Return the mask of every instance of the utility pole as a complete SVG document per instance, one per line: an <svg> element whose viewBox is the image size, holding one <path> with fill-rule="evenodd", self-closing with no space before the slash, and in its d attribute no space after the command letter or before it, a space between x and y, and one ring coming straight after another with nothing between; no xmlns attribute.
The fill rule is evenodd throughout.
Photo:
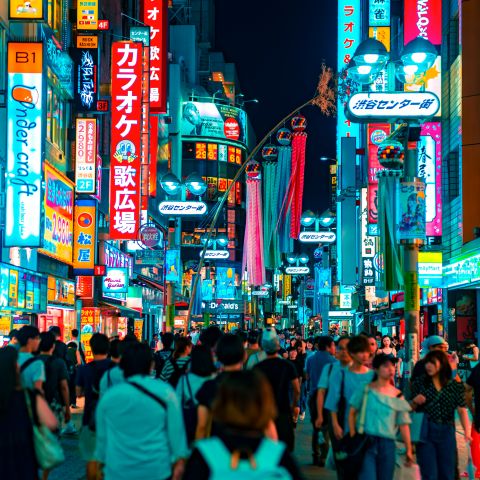
<svg viewBox="0 0 480 480"><path fill-rule="evenodd" d="M164 283L166 286L166 302L165 319L165 323L164 327L165 331L173 331L174 327L175 307L175 282L170 281L166 282L166 276L168 273L165 268L165 276ZM167 250L175 250L175 229L176 223L173 219L173 221L169 221L168 227L167 244ZM166 257L164 261L166 264Z"/></svg>

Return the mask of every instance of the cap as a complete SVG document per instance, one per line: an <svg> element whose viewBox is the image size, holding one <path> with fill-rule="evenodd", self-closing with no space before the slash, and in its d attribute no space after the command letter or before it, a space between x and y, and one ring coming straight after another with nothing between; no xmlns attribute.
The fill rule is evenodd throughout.
<svg viewBox="0 0 480 480"><path fill-rule="evenodd" d="M447 343L445 339L442 337L437 335L433 335L429 337L428 337L425 342L425 347L428 349L436 345L445 344Z"/></svg>
<svg viewBox="0 0 480 480"><path fill-rule="evenodd" d="M382 365L386 363L391 363L395 365L399 360L398 358L391 355L383 354L385 353L380 353L374 357L372 364L373 369L377 369L378 368Z"/></svg>
<svg viewBox="0 0 480 480"><path fill-rule="evenodd" d="M263 350L268 354L272 354L278 352L280 348L279 340L275 329L271 328L272 329L264 329L263 331L261 345Z"/></svg>

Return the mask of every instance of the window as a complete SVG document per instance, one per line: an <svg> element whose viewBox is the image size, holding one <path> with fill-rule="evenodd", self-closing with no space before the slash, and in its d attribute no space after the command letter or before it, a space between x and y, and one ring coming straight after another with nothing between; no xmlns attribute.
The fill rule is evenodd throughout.
<svg viewBox="0 0 480 480"><path fill-rule="evenodd" d="M447 185L448 191L446 192L449 203L450 202L459 196L460 182L460 174L459 151L457 150L449 153L448 158L448 168L447 170L448 174Z"/></svg>
<svg viewBox="0 0 480 480"><path fill-rule="evenodd" d="M451 66L458 56L460 52L459 23L459 19L457 15L454 19L450 20L449 25L449 29L447 35L447 70Z"/></svg>
<svg viewBox="0 0 480 480"><path fill-rule="evenodd" d="M47 119L46 136L47 140L58 147L62 152L66 153L66 135L67 103L66 99L61 96L60 91L60 87L54 76L49 69L47 84Z"/></svg>
<svg viewBox="0 0 480 480"><path fill-rule="evenodd" d="M58 41L62 42L62 0L48 0L48 23L50 27L53 31Z"/></svg>

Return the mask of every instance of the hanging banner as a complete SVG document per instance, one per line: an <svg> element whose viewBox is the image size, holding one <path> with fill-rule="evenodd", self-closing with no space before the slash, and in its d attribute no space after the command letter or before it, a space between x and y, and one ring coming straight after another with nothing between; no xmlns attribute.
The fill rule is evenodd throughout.
<svg viewBox="0 0 480 480"><path fill-rule="evenodd" d="M74 184L70 180L55 169L49 164L45 162L45 198L44 203L45 217L43 241L43 245L39 252L45 254L65 263L72 264L73 244L73 218Z"/></svg>
<svg viewBox="0 0 480 480"><path fill-rule="evenodd" d="M150 157L149 162L149 195L155 198L157 191L157 163L158 141L158 117L151 115L149 120L150 140L150 146L149 153Z"/></svg>
<svg viewBox="0 0 480 480"><path fill-rule="evenodd" d="M6 211L5 228L5 246L30 247L40 247L42 192L42 149L44 132L43 91L43 43L8 43L7 138L7 158L5 176Z"/></svg>
<svg viewBox="0 0 480 480"><path fill-rule="evenodd" d="M92 112L97 110L98 90L98 77L99 71L98 67L99 63L98 48L74 48L71 55L75 65L74 70L74 103L76 112Z"/></svg>
<svg viewBox="0 0 480 480"><path fill-rule="evenodd" d="M441 45L442 41L442 0L404 0L404 43L405 45L419 36L429 41L434 45Z"/></svg>
<svg viewBox="0 0 480 480"><path fill-rule="evenodd" d="M97 128L96 119L88 118L76 118L75 171L76 193L96 193L96 158Z"/></svg>
<svg viewBox="0 0 480 480"><path fill-rule="evenodd" d="M77 30L98 30L98 18L99 0L77 0Z"/></svg>
<svg viewBox="0 0 480 480"><path fill-rule="evenodd" d="M400 208L399 212L398 239L403 240L425 239L426 234L425 217L425 184L421 181L414 181L412 182L401 182L400 187L399 204Z"/></svg>
<svg viewBox="0 0 480 480"><path fill-rule="evenodd" d="M143 0L143 21L145 25L150 27L150 111L156 113L166 113L167 109L167 45L168 23L168 0Z"/></svg>
<svg viewBox="0 0 480 480"><path fill-rule="evenodd" d="M111 114L112 120L111 147L110 186L110 239L135 240L140 226L140 189L141 183L140 166L140 151L142 84L142 44L131 42L114 42L112 46L112 105Z"/></svg>
<svg viewBox="0 0 480 480"><path fill-rule="evenodd" d="M231 267L216 267L216 299L236 299L235 274L235 269Z"/></svg>
<svg viewBox="0 0 480 480"><path fill-rule="evenodd" d="M166 281L176 283L180 281L180 270L181 266L180 257L180 250L174 250L170 249L166 251L165 259L165 263Z"/></svg>
<svg viewBox="0 0 480 480"><path fill-rule="evenodd" d="M75 203L74 243L74 254L73 261L74 273L77 275L94 275L95 258L96 212L96 201L93 199L77 199Z"/></svg>

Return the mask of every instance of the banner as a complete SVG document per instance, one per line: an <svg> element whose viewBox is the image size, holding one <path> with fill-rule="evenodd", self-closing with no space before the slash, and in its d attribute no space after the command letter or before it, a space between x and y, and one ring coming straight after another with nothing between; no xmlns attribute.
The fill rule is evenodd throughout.
<svg viewBox="0 0 480 480"><path fill-rule="evenodd" d="M411 182L400 182L399 209L398 239L403 240L424 239L426 235L425 216L425 184L420 181L415 181Z"/></svg>
<svg viewBox="0 0 480 480"><path fill-rule="evenodd" d="M74 104L76 112L91 112L97 110L98 90L98 77L99 71L98 67L99 63L98 48L73 48L71 54L75 65L74 70Z"/></svg>
<svg viewBox="0 0 480 480"><path fill-rule="evenodd" d="M47 0L32 0L28 1L20 0L10 0L9 11L9 20L44 20L46 12Z"/></svg>
<svg viewBox="0 0 480 480"><path fill-rule="evenodd" d="M404 43L405 45L419 36L429 41L434 45L441 45L442 41L442 0L405 0L404 5Z"/></svg>
<svg viewBox="0 0 480 480"><path fill-rule="evenodd" d="M140 164L141 92L142 64L142 44L130 42L114 42L112 46L112 105L111 114L112 120L111 147L110 186L110 239L135 240L140 226L140 189L141 185Z"/></svg>
<svg viewBox="0 0 480 480"><path fill-rule="evenodd" d="M95 258L96 214L96 201L93 199L77 199L75 203L74 241L74 254L73 261L74 273L77 275L94 275Z"/></svg>
<svg viewBox="0 0 480 480"><path fill-rule="evenodd" d="M236 299L235 276L235 269L230 267L216 267L216 299Z"/></svg>
<svg viewBox="0 0 480 480"><path fill-rule="evenodd" d="M44 132L43 91L43 43L8 43L7 137L7 158L5 176L6 207L5 246L30 247L40 247L42 195L42 149Z"/></svg>
<svg viewBox="0 0 480 480"><path fill-rule="evenodd" d="M166 281L174 283L180 282L180 250L174 250L170 249L166 251L165 263Z"/></svg>
<svg viewBox="0 0 480 480"><path fill-rule="evenodd" d="M96 119L88 118L76 118L76 140L75 149L76 153L75 160L75 173L76 193L96 193L96 158L97 128Z"/></svg>
<svg viewBox="0 0 480 480"><path fill-rule="evenodd" d="M45 162L45 201L44 205L45 215L43 246L39 251L45 254L65 263L72 264L73 244L73 220L74 184L69 179Z"/></svg>

